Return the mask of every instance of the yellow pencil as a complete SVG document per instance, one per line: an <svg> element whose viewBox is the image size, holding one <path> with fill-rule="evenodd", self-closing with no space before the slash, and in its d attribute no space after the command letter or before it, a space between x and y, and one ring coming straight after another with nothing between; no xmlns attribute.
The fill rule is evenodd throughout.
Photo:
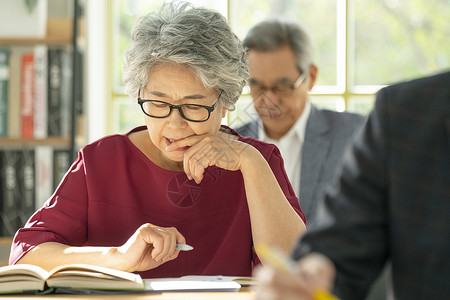
<svg viewBox="0 0 450 300"><path fill-rule="evenodd" d="M283 253L277 249L270 248L268 245L260 243L260 244L255 245L256 250L259 256L269 263L274 267L280 270L286 271L295 274L295 265L293 261ZM318 290L314 292L314 296L315 300L340 300L336 296L325 290Z"/></svg>

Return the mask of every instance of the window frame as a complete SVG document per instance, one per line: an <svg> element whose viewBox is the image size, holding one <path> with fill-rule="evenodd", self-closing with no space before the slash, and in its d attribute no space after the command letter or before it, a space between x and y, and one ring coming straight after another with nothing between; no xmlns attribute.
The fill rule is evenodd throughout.
<svg viewBox="0 0 450 300"><path fill-rule="evenodd" d="M357 111L361 113L368 113L374 103L375 95L384 85L359 86L354 84L355 64L355 52L351 50L355 48L355 0L336 0L336 37L337 41L336 46L336 85L315 85L310 93L311 102L322 107L321 101L331 103L327 108L331 108L340 111ZM114 86L114 79L111 68L111 61L113 64L117 49L115 49L114 22L117 6L111 1L102 0L106 3L107 17L107 53L108 69L107 76L108 84L106 84L109 92L107 97L106 110L108 112L105 118L107 123L106 128L107 133L113 133L121 130L117 126L120 120L117 120L119 113L114 110L123 105L124 99L129 97L122 91L118 91ZM231 4L233 0L227 0L227 17L233 28L231 12L232 14ZM249 96L248 88L245 88L242 94L244 98ZM364 106L363 111L354 108L358 106ZM138 104L136 102L136 111L139 112ZM332 99L334 99L334 108Z"/></svg>

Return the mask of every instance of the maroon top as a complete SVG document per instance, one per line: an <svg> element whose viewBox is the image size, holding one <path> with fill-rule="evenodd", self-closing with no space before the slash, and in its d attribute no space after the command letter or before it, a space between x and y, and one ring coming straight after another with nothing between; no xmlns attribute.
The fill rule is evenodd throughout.
<svg viewBox="0 0 450 300"><path fill-rule="evenodd" d="M84 147L52 196L28 221L26 225L17 232L11 249L10 264L14 264L26 253L36 245L46 242L56 242L73 246L121 246L143 223L151 223L159 226L177 228L194 250L187 252L182 251L176 259L151 270L139 273L143 278L160 277L174 277L186 275L227 275L250 276L253 264L260 262L252 250L252 238L249 214L243 180L241 172L224 170L216 167L207 168L202 182L198 185L192 180L188 180L184 172L171 171L160 168L147 158L129 139L126 134L108 136ZM305 222L304 216L284 170L283 163L279 150L273 145L267 144L252 138L240 137L239 140L252 145L259 150L268 162L290 204ZM138 127L129 133L147 129L145 127Z"/></svg>

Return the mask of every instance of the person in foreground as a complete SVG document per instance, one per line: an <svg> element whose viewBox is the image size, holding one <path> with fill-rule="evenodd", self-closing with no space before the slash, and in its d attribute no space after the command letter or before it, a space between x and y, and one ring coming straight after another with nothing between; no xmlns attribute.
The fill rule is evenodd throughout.
<svg viewBox="0 0 450 300"><path fill-rule="evenodd" d="M345 161L339 178L320 203L318 214L326 216L305 234L299 241L293 252L293 258L299 261L297 267L298 275L294 276L265 267L256 271L262 283L257 292L257 299L310 299L313 291L320 288L331 289L341 299L363 299L370 285L387 261L391 261L393 293L396 299L450 299L450 286L448 282L450 275L450 225L448 218L450 201L450 71L393 85L379 91L374 108L363 131L350 151L346 152Z"/></svg>
<svg viewBox="0 0 450 300"><path fill-rule="evenodd" d="M314 61L314 50L311 40L303 28L295 22L276 19L268 19L257 24L248 32L243 42L247 50L250 78L249 84L254 106L258 115L256 119L236 129L242 136L252 136L266 142L275 144L280 150L284 159L286 171L310 227L315 221L316 200L323 193L323 189L332 179L338 164L341 162L344 149L348 146L356 131L360 129L365 119L362 115L346 112L339 112L318 108L309 101L309 93L317 80L318 68Z"/></svg>
<svg viewBox="0 0 450 300"><path fill-rule="evenodd" d="M275 147L250 138L243 138L229 128L220 125L228 109L232 109L248 79L247 63L244 49L222 15L209 9L195 8L185 2L165 3L159 12L142 17L133 28L130 47L124 56L123 77L128 94L141 105L146 126L138 127L125 134L105 137L81 149L76 160L52 196L15 235L10 256L10 264L27 263L50 269L61 264L78 263L93 264L138 273L144 278L159 277L175 277L189 274L200 275L229 275L250 276L254 265L260 262L252 246L260 242L278 246L288 253L304 230L306 221L283 168L281 155ZM179 253L175 245L186 243L194 247L192 251Z"/></svg>

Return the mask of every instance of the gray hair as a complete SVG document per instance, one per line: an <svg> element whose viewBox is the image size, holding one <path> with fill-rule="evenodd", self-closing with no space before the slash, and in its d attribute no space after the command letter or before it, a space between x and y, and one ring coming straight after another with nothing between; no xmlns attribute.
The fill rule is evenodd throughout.
<svg viewBox="0 0 450 300"><path fill-rule="evenodd" d="M273 51L287 45L293 50L297 63L297 67L302 73L308 70L311 65L314 64L314 47L306 31L298 24L294 22L274 18L265 20L252 27L244 39L243 44L248 50L254 50L262 52Z"/></svg>
<svg viewBox="0 0 450 300"><path fill-rule="evenodd" d="M215 88L217 92L222 91L221 101L229 110L233 110L235 104L248 80L249 76L245 50L240 41L232 31L225 18L216 11L204 8L194 8L190 3L184 2L164 3L159 12L154 12L140 18L132 30L130 48L124 53L123 66L123 80L125 84L127 94L134 99L137 98L138 90L147 84L149 71L160 64L171 63L184 64L190 67L206 88Z"/></svg>

